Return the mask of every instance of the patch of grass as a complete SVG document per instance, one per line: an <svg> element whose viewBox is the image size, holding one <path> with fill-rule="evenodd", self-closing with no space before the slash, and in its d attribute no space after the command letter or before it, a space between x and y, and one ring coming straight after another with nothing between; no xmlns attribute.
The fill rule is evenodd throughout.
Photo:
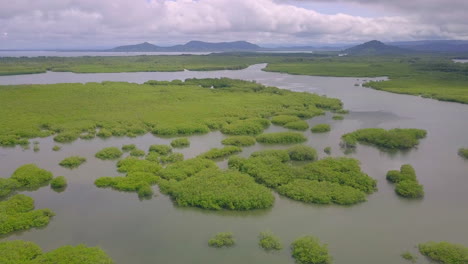
<svg viewBox="0 0 468 264"><path fill-rule="evenodd" d="M224 145L230 145L242 147L246 146L250 146L255 145L256 141L254 137L248 136L233 136L223 139L221 143Z"/></svg>
<svg viewBox="0 0 468 264"><path fill-rule="evenodd" d="M181 148L188 147L190 146L190 142L188 138L177 138L179 139L175 139L170 143L173 148Z"/></svg>
<svg viewBox="0 0 468 264"><path fill-rule="evenodd" d="M146 155L144 154L146 154L144 150L136 149L137 148L133 149L130 152L130 156L137 157L142 157Z"/></svg>
<svg viewBox="0 0 468 264"><path fill-rule="evenodd" d="M181 153L172 153L170 154L165 156L161 156L160 158L160 162L163 164L172 163L182 161L184 160L184 155Z"/></svg>
<svg viewBox="0 0 468 264"><path fill-rule="evenodd" d="M12 193L17 189L21 187L21 184L17 181L13 179L5 178L0 178L0 198L6 196L10 195Z"/></svg>
<svg viewBox="0 0 468 264"><path fill-rule="evenodd" d="M274 133L270 133L262 134L256 137L257 142L267 144L288 144L301 143L307 141L307 139L303 134L295 132L278 132Z"/></svg>
<svg viewBox="0 0 468 264"><path fill-rule="evenodd" d="M287 149L288 153L289 156L291 160L300 161L313 161L317 159L317 151L313 148L308 146L302 145L297 145Z"/></svg>
<svg viewBox="0 0 468 264"><path fill-rule="evenodd" d="M271 232L260 232L259 237L259 246L263 248L263 249L267 251L276 250L281 250L283 246L282 245L280 239Z"/></svg>
<svg viewBox="0 0 468 264"><path fill-rule="evenodd" d="M31 260L42 254L42 250L36 243L19 240L15 240L13 241L8 241L0 242L0 252L3 252L0 255L0 263L7 264L29 264Z"/></svg>
<svg viewBox="0 0 468 264"><path fill-rule="evenodd" d="M118 172L128 172L126 173L135 172L146 172L154 174L158 173L161 169L161 167L158 163L146 160L142 160L135 157L130 156L118 161L117 164Z"/></svg>
<svg viewBox="0 0 468 264"><path fill-rule="evenodd" d="M207 159L198 158L189 159L184 161L177 162L173 164L170 164L160 171L159 174L161 177L167 180L171 180L180 181L192 176L198 173L203 170L210 168L217 168L217 164L212 161Z"/></svg>
<svg viewBox="0 0 468 264"><path fill-rule="evenodd" d="M18 167L11 176L11 179L17 181L20 185L22 187L28 188L32 189L41 187L47 183L53 178L53 174L46 170L42 169L38 167L34 164L28 164Z"/></svg>
<svg viewBox="0 0 468 264"><path fill-rule="evenodd" d="M458 151L458 155L466 159L468 159L468 148L460 148Z"/></svg>
<svg viewBox="0 0 468 264"><path fill-rule="evenodd" d="M61 189L66 187L67 186L67 182L65 177L63 176L58 176L53 179L50 184L51 188L56 189Z"/></svg>
<svg viewBox="0 0 468 264"><path fill-rule="evenodd" d="M311 128L311 132L316 133L323 133L328 132L332 129L331 128L329 124L319 124L315 125L315 126Z"/></svg>
<svg viewBox="0 0 468 264"><path fill-rule="evenodd" d="M72 156L62 160L59 164L60 166L72 169L78 167L85 162L86 162L86 158L78 156Z"/></svg>
<svg viewBox="0 0 468 264"><path fill-rule="evenodd" d="M120 158L123 154L121 150L115 147L108 147L101 150L95 154L95 157L100 159L103 160L114 160Z"/></svg>
<svg viewBox="0 0 468 264"><path fill-rule="evenodd" d="M389 149L407 149L412 148L419 144L419 140L426 137L427 132L425 130L417 129L401 129L399 128L387 130L379 128L368 128L366 129L360 129L342 136L342 142L345 147L356 147L357 142L369 144L377 146L382 148Z"/></svg>
<svg viewBox="0 0 468 264"><path fill-rule="evenodd" d="M224 158L237 153L241 152L243 150L239 147L235 146L227 146L220 149L216 148L214 148L206 152L199 155L198 157L205 159L215 159Z"/></svg>
<svg viewBox="0 0 468 264"><path fill-rule="evenodd" d="M344 116L340 115L333 115L332 118L334 120L344 120Z"/></svg>
<svg viewBox="0 0 468 264"><path fill-rule="evenodd" d="M302 120L298 121L290 122L284 125L284 127L289 129L298 130L304 131L308 129L309 127L308 123L305 121Z"/></svg>
<svg viewBox="0 0 468 264"><path fill-rule="evenodd" d="M123 145L121 149L123 150L121 151L127 152L131 151L135 149L136 149L136 145L134 144L126 144L128 145Z"/></svg>
<svg viewBox="0 0 468 264"><path fill-rule="evenodd" d="M402 252L401 257L404 259L409 261L413 263L416 263L417 261L417 256L414 255L408 251L407 251L403 253Z"/></svg>
<svg viewBox="0 0 468 264"><path fill-rule="evenodd" d="M462 245L458 244L454 244L447 242L444 241L440 242L432 242L422 243L417 246L421 254L429 258L433 261L445 264L466 264L468 260L468 248Z"/></svg>
<svg viewBox="0 0 468 264"><path fill-rule="evenodd" d="M225 247L229 247L234 246L235 242L235 238L234 240L233 235L231 232L222 232L218 233L212 238L208 241L208 245L212 247L216 247L218 248Z"/></svg>
<svg viewBox="0 0 468 264"><path fill-rule="evenodd" d="M149 149L149 152L153 152L158 154L161 155L167 155L172 152L172 148L170 146L166 145L151 145Z"/></svg>
<svg viewBox="0 0 468 264"><path fill-rule="evenodd" d="M61 149L61 147L57 145L56 145L51 149L54 151L60 151Z"/></svg>
<svg viewBox="0 0 468 264"><path fill-rule="evenodd" d="M121 191L134 192L140 192L140 189L144 189L148 187L145 186L157 184L159 180L159 177L151 173L146 172L142 172L136 171L138 172L130 172L124 177L102 177L95 180L95 185L100 188L110 188ZM146 193L146 190L141 191Z"/></svg>
<svg viewBox="0 0 468 264"><path fill-rule="evenodd" d="M420 198L424 196L424 189L422 185L420 185L417 179L415 169L409 164L405 164L401 166L400 171L395 170L391 170L387 173L386 177L391 183L396 183L395 192L399 195L406 198Z"/></svg>
<svg viewBox="0 0 468 264"><path fill-rule="evenodd" d="M266 119L254 118L256 119L251 119L241 120L235 121L229 124L223 125L222 129L221 127L221 132L225 134L232 135L256 135L262 133L264 129L268 127L270 123L271 122Z"/></svg>
<svg viewBox="0 0 468 264"><path fill-rule="evenodd" d="M292 251L292 255L298 264L329 264L333 261L330 255L329 256L328 248L326 244L321 244L317 238L310 236L306 236L297 239L292 243L291 247Z"/></svg>
<svg viewBox="0 0 468 264"><path fill-rule="evenodd" d="M169 194L179 206L187 206L198 207L206 209L217 210L225 209L230 210L247 210L268 208L272 206L274 201L274 197L269 189L256 183L251 177L236 171L222 171L215 168L213 169L205 169L196 174L181 181L161 181L159 185L162 192Z"/></svg>
<svg viewBox="0 0 468 264"><path fill-rule="evenodd" d="M282 162L286 162L291 160L289 153L289 151L285 149L264 149L266 150L257 151L252 153L251 156L252 157L270 157L279 159Z"/></svg>
<svg viewBox="0 0 468 264"><path fill-rule="evenodd" d="M272 117L271 121L273 124L283 126L287 124L287 123L299 121L301 120L300 118L294 115L280 115Z"/></svg>

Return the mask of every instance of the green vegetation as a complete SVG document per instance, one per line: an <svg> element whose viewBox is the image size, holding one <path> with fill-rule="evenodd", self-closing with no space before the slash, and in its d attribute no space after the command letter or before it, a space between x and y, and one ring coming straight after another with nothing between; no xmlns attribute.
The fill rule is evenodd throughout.
<svg viewBox="0 0 468 264"><path fill-rule="evenodd" d="M269 232L261 232L259 235L259 246L268 251L275 250L280 250L282 249L282 245L278 237L276 237L273 233Z"/></svg>
<svg viewBox="0 0 468 264"><path fill-rule="evenodd" d="M172 148L170 146L166 145L151 145L149 149L149 152L153 152L158 154L161 155L167 155L172 152Z"/></svg>
<svg viewBox="0 0 468 264"><path fill-rule="evenodd" d="M135 157L130 156L118 161L117 164L118 172L146 172L150 173L155 174L160 171L161 167L158 163L146 160L142 160Z"/></svg>
<svg viewBox="0 0 468 264"><path fill-rule="evenodd" d="M97 247L87 247L83 245L73 246L64 246L43 254L41 249L36 243L19 240L10 241L0 242L0 252L3 252L0 256L0 263L7 264L112 264L113 262L106 254L106 253Z"/></svg>
<svg viewBox="0 0 468 264"><path fill-rule="evenodd" d="M96 157L103 160L112 160L120 158L123 154L121 150L115 147L108 147L106 148L105 148L96 153L95 156Z"/></svg>
<svg viewBox="0 0 468 264"><path fill-rule="evenodd" d="M319 240L314 237L310 236L306 236L297 239L292 243L291 247L292 251L292 255L295 259L298 264L328 264L332 263L332 259L328 252L327 244L321 245Z"/></svg>
<svg viewBox="0 0 468 264"><path fill-rule="evenodd" d="M223 139L221 143L224 145L230 145L242 147L245 146L250 146L255 145L256 141L254 137L248 136L233 136Z"/></svg>
<svg viewBox="0 0 468 264"><path fill-rule="evenodd" d="M214 148L206 152L199 155L198 157L206 159L215 159L224 158L234 154L237 153L241 152L243 150L239 147L235 146L227 146L225 147L220 149L216 148Z"/></svg>
<svg viewBox="0 0 468 264"><path fill-rule="evenodd" d="M307 139L303 134L295 132L278 132L274 133L270 133L262 134L256 137L257 142L267 144L288 144L301 143L307 141Z"/></svg>
<svg viewBox="0 0 468 264"><path fill-rule="evenodd" d="M10 195L13 192L18 188L21 186L18 181L14 180L15 179L4 178L0 178L0 198L6 196Z"/></svg>
<svg viewBox="0 0 468 264"><path fill-rule="evenodd" d="M144 150L136 149L137 148L133 149L130 152L130 156L137 157L142 157L146 155L144 154L146 154Z"/></svg>
<svg viewBox="0 0 468 264"><path fill-rule="evenodd" d="M460 148L458 151L459 156L464 157L462 158L468 159L468 148Z"/></svg>
<svg viewBox="0 0 468 264"><path fill-rule="evenodd" d="M285 128L287 128L295 130L301 130L303 131L308 129L309 127L308 123L306 121L300 120L301 121L290 122L284 125Z"/></svg>
<svg viewBox="0 0 468 264"><path fill-rule="evenodd" d="M332 118L334 120L343 120L344 118L344 116L340 115L333 115Z"/></svg>
<svg viewBox="0 0 468 264"><path fill-rule="evenodd" d="M331 147L327 146L329 147L325 147L324 150L324 152L329 155L331 154L331 149L332 151Z"/></svg>
<svg viewBox="0 0 468 264"><path fill-rule="evenodd" d="M299 121L302 120L298 117L293 115L280 115L272 117L271 121L273 124L283 126L287 124L287 123Z"/></svg>
<svg viewBox="0 0 468 264"><path fill-rule="evenodd" d="M212 238L208 241L208 245L212 247L218 247L216 248L226 247L230 247L234 245L235 243L235 239L233 238L233 234L230 232L222 232L218 233Z"/></svg>
<svg viewBox="0 0 468 264"><path fill-rule="evenodd" d="M59 163L60 166L72 169L78 167L85 162L86 162L86 158L78 156L73 156L66 158Z"/></svg>
<svg viewBox="0 0 468 264"><path fill-rule="evenodd" d="M391 182L396 184L395 192L399 195L406 198L420 198L424 196L424 190L422 185L420 185L417 179L415 169L409 164L405 164L401 166L400 171L395 170L391 170L387 172L386 178Z"/></svg>
<svg viewBox="0 0 468 264"><path fill-rule="evenodd" d="M11 175L10 179L17 181L21 187L32 189L38 188L47 184L53 177L52 173L46 170L42 169L38 167L34 164L26 164L16 169L12 175Z"/></svg>
<svg viewBox="0 0 468 264"><path fill-rule="evenodd" d="M173 148L181 148L188 147L190 146L190 142L188 138L177 138L179 139L175 139L170 143Z"/></svg>
<svg viewBox="0 0 468 264"><path fill-rule="evenodd" d="M252 153L251 156L252 157L273 157L279 159L279 161L284 162L290 161L291 159L289 155L289 151L285 149L264 149L266 150L257 151Z"/></svg>
<svg viewBox="0 0 468 264"><path fill-rule="evenodd" d="M56 145L51 149L54 151L60 151L61 149L61 147L57 145Z"/></svg>
<svg viewBox="0 0 468 264"><path fill-rule="evenodd" d="M33 151L35 152L39 152L40 150L39 144L38 146L36 143L33 147Z"/></svg>
<svg viewBox="0 0 468 264"><path fill-rule="evenodd" d="M67 182L65 177L63 176L58 176L53 179L50 184L52 189L61 189L66 187L67 186Z"/></svg>
<svg viewBox="0 0 468 264"><path fill-rule="evenodd" d="M181 153L172 153L170 154L165 156L161 156L160 159L160 163L164 164L177 162L179 161L183 161L184 159L184 155Z"/></svg>
<svg viewBox="0 0 468 264"><path fill-rule="evenodd" d="M287 149L290 159L296 161L313 161L317 159L317 152L315 149L308 146L302 145L297 145Z"/></svg>
<svg viewBox="0 0 468 264"><path fill-rule="evenodd" d="M40 227L45 226L49 223L50 219L54 214L50 209L44 209L34 210L34 199L22 194L17 194L6 200L0 202L0 235L7 234L15 231L26 230L36 227Z"/></svg>
<svg viewBox="0 0 468 264"><path fill-rule="evenodd" d="M134 144L129 144L127 145L123 145L121 149L123 150L121 151L128 152L132 150L136 149L136 145Z"/></svg>
<svg viewBox="0 0 468 264"><path fill-rule="evenodd" d="M160 177L167 180L171 180L180 181L192 176L206 169L213 168L217 168L217 164L210 160L199 158L194 158L174 163L167 166L159 172Z"/></svg>
<svg viewBox="0 0 468 264"><path fill-rule="evenodd" d="M360 129L342 136L342 140L345 147L356 147L357 142L369 144L377 146L382 148L389 149L408 149L414 147L419 144L419 140L426 137L427 132L425 130L417 129L401 129L399 128L387 130L379 128L368 128L366 129Z"/></svg>
<svg viewBox="0 0 468 264"><path fill-rule="evenodd" d="M252 82L221 78L223 79L192 79L167 85L140 84L117 82L35 85L0 86L0 124L0 146L27 145L29 138L53 136L57 142L70 142L80 138L93 138L97 130L100 136L135 136L150 132L157 135L175 136L209 132L213 130L220 130L224 133L235 135L258 135L270 124L269 117L286 113L290 115L310 116L329 110L340 110L342 105L339 100L306 93L294 92L266 86ZM15 104L15 98L22 98L23 105ZM214 86L214 89L204 88Z"/></svg>
<svg viewBox="0 0 468 264"><path fill-rule="evenodd" d="M407 251L403 253L402 252L401 257L404 259L409 261L413 263L416 263L417 260L417 256L416 256L412 254L408 251Z"/></svg>
<svg viewBox="0 0 468 264"><path fill-rule="evenodd" d="M215 168L213 169L205 169L196 174L181 181L167 181L163 180L159 183L161 191L170 195L179 206L191 206L214 210L228 209L229 210L244 210L261 209L271 207L274 201L274 197L269 189L256 183L252 178L247 175L234 171L222 171Z"/></svg>
<svg viewBox="0 0 468 264"><path fill-rule="evenodd" d="M331 128L329 124L319 124L315 125L315 126L311 128L311 132L316 133L323 133L328 132L332 129Z"/></svg>
<svg viewBox="0 0 468 264"><path fill-rule="evenodd" d="M444 242L432 242L422 243L418 245L420 253L434 261L445 264L464 264L468 263L468 248L462 245L458 244L453 244L448 242L442 241Z"/></svg>

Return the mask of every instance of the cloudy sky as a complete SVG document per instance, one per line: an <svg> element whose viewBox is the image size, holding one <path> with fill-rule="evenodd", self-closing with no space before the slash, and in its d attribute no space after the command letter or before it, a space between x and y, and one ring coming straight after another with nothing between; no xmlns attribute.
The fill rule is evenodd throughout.
<svg viewBox="0 0 468 264"><path fill-rule="evenodd" d="M134 44L146 41L162 46L183 43L191 40L222 41L245 40L262 45L324 45L334 43L356 43L375 39L386 41L434 39L457 39L468 40L468 0L0 0L0 49L43 48L87 48L110 47L126 44Z"/></svg>

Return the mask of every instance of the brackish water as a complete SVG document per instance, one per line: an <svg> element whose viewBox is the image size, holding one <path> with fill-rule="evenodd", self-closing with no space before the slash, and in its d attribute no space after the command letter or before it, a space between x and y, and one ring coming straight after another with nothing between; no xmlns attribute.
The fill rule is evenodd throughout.
<svg viewBox="0 0 468 264"><path fill-rule="evenodd" d="M324 158L323 147L332 146L332 156L345 156L339 147L340 135L361 128L373 127L392 128L398 127L427 129L428 135L417 148L406 152L386 153L372 147L359 145L356 152L348 155L361 161L363 170L378 181L378 191L368 197L368 201L351 207L309 205L276 195L275 205L272 209L246 212L217 212L191 208L177 208L166 195L159 195L150 200L140 201L135 193L125 193L107 189L99 189L92 184L97 177L117 175L114 161L102 161L94 158L94 153L104 147L133 143L145 150L152 144L167 144L172 140L147 135L133 139L127 138L96 139L65 144L60 152L50 150L55 144L51 138L38 139L41 150L37 153L19 148L0 148L0 174L6 178L19 166L26 163L35 163L57 175L65 175L69 185L64 193L56 193L46 187L33 192L24 192L36 200L37 208L50 208L57 214L47 227L12 235L1 240L23 239L36 242L47 251L66 244L84 243L90 246L101 246L118 264L175 263L295 263L290 256L289 244L297 237L312 234L327 244L336 264L384 264L407 263L399 255L404 251L417 252L415 245L421 242L445 240L468 245L468 163L457 155L458 148L468 145L468 105L444 102L412 96L388 93L354 85L370 78L343 78L303 76L263 72L264 65L255 65L244 70L234 71L156 73L117 73L93 74L53 73L0 77L0 84L82 82L111 80L141 83L151 79L162 80L214 77L226 77L250 80L296 91L307 91L341 99L350 112L343 121L332 120L330 114L309 120L310 125L324 122L331 124L332 132L323 134L305 133L309 140L305 143L317 149ZM425 187L426 196L420 200L405 200L394 194L394 187L385 180L387 170L398 169L403 163L410 163L415 167L419 180ZM220 147L223 134L216 132L211 134L191 137L191 148L177 150L189 158L214 147ZM286 247L280 252L266 253L257 246L257 234L265 230L270 230L280 237ZM220 231L232 231L237 239L237 246L227 249L214 249L207 246L208 238ZM62 159L72 155L84 156L89 160L78 169L68 170L57 165ZM244 149L243 155L247 156L252 152L266 147L258 144ZM430 263L424 257L419 256L418 263ZM273 126L268 131L279 131L285 129ZM227 166L224 161L219 166Z"/></svg>

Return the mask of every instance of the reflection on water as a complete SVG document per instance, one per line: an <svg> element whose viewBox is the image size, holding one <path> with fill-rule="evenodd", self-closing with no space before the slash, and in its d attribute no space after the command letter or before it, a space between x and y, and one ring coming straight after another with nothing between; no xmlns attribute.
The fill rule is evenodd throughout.
<svg viewBox="0 0 468 264"><path fill-rule="evenodd" d="M294 201L277 195L274 208L249 212L209 211L193 208L179 208L165 195L159 194L150 200L139 200L137 194L97 188L92 184L97 177L118 175L114 161L102 161L94 158L94 153L105 147L132 144L146 151L151 144L169 144L172 139L156 137L150 134L135 138L119 138L84 140L62 145L62 150L55 152L51 149L56 143L50 138L39 139L40 152L19 148L0 148L0 175L7 178L20 164L33 163L52 171L56 175L64 175L68 181L68 188L62 193L53 192L49 187L22 192L35 198L37 208L49 207L57 213L47 227L15 234L4 239L21 239L35 241L46 251L67 244L85 243L91 246L99 245L119 263L293 263L288 246L296 237L312 234L327 243L336 263L358 264L367 263L393 264L403 262L399 254L407 250L415 252L414 246L418 243L433 240L444 240L468 245L468 209L466 188L468 184L468 162L457 156L457 148L468 145L468 106L405 95L394 94L356 86L357 78L313 77L264 72L260 70L266 65L255 65L244 70L232 71L156 73L116 73L92 74L53 73L0 77L0 84L122 81L141 83L151 79L162 80L215 77L225 77L245 79L292 90L313 92L341 99L350 113L344 120L332 120L330 113L308 120L309 124L329 123L333 129L328 133L314 134L305 131L308 140L305 144L316 148L321 158L327 156L322 150L329 145L332 149L332 156L348 155L360 160L364 171L377 180L379 191L369 196L367 202L349 207L312 205ZM358 145L354 153L344 154L339 145L341 134L368 127L397 128L418 128L428 130L428 135L417 148L404 152L389 153L370 146ZM405 200L394 194L394 186L385 180L387 170L398 169L404 162L415 166L419 181L425 186L426 197L421 200ZM174 150L190 158L214 147L221 147L221 141L225 136L218 132L192 136L190 148ZM257 234L269 229L282 239L286 249L274 254L266 253L258 247ZM232 231L238 243L234 248L220 250L207 247L207 240L219 231ZM63 158L72 155L87 157L87 162L72 171L57 165ZM241 155L247 156L254 151L266 148L287 147L256 144L245 148ZM284 131L281 127L271 126L267 132ZM419 263L428 263L425 258L420 257ZM218 164L224 168L228 165L224 161Z"/></svg>

